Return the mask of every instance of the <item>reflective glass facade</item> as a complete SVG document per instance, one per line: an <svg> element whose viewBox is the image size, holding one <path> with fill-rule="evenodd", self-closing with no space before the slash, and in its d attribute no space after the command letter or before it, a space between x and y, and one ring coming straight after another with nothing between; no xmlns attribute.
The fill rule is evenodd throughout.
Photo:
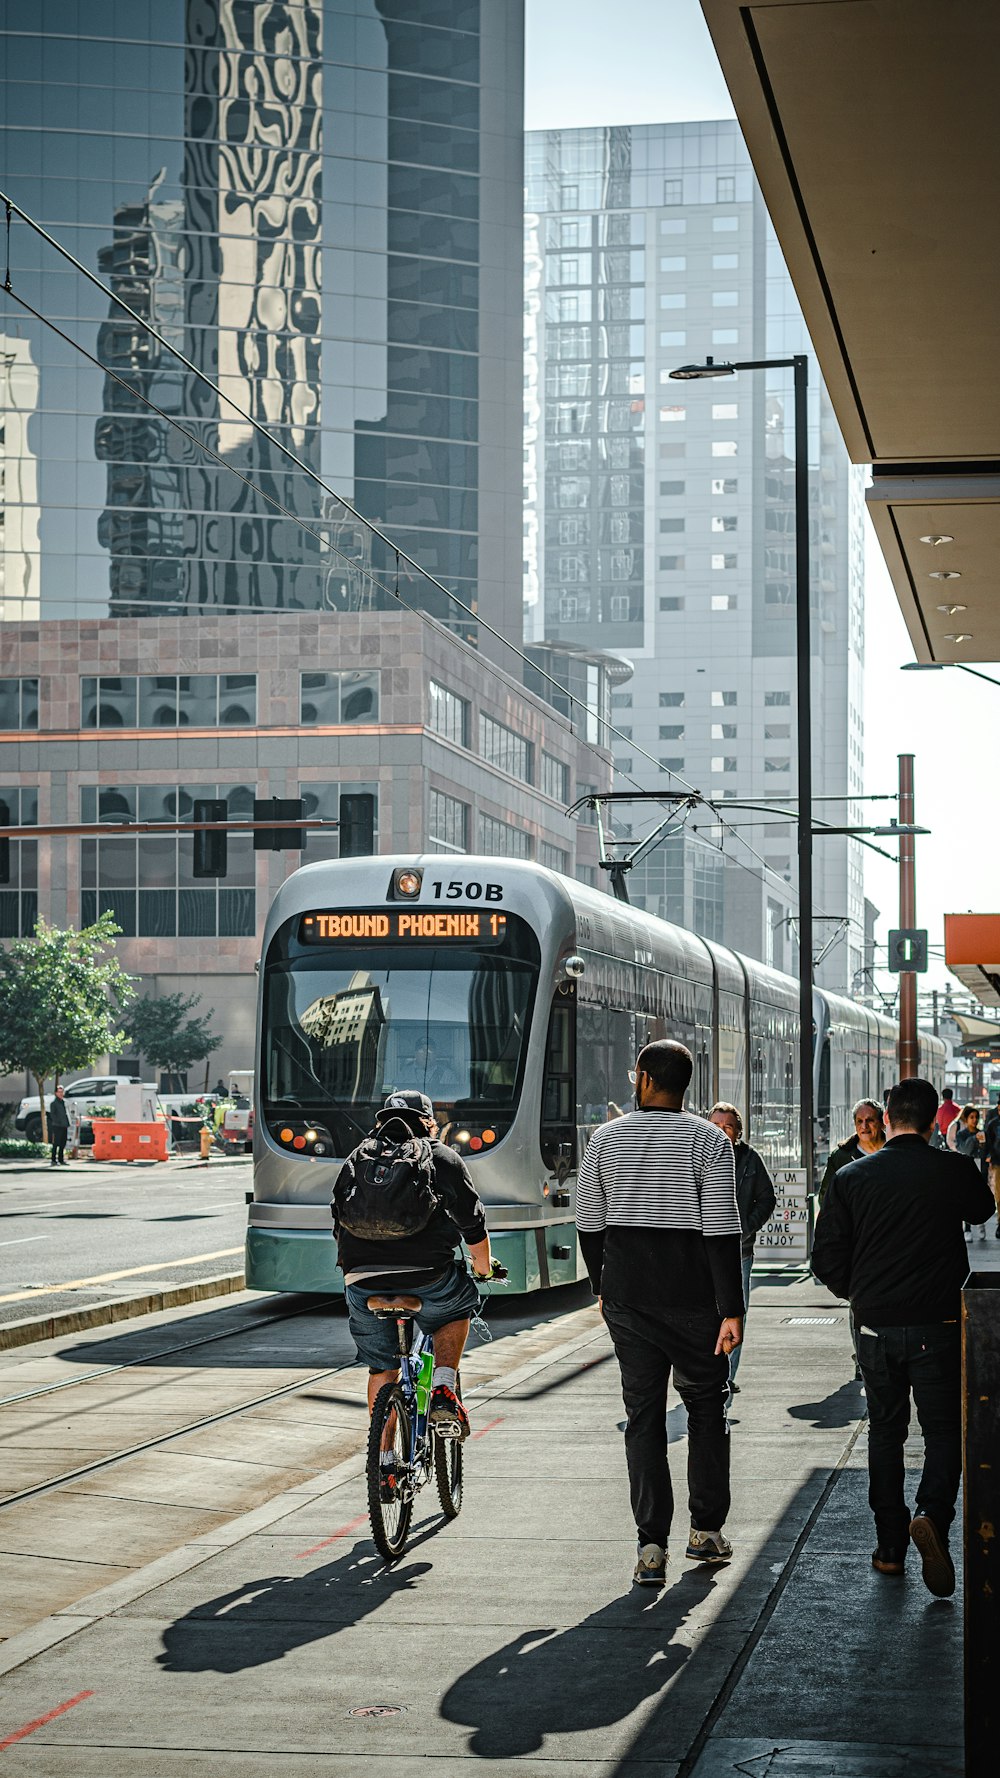
<svg viewBox="0 0 1000 1778"><path fill-rule="evenodd" d="M519 542L520 440L521 6L514 0L50 0L34 7L0 4L1 160L10 194L137 315L133 318L17 220L10 235L13 290L69 337L65 341L8 298L0 299L5 404L3 613L7 618L179 614L211 608L365 610L393 605L396 559L308 475L313 470L425 566L514 639L520 636L520 598L510 570ZM401 575L402 594L475 640L475 624L418 576Z"/></svg>

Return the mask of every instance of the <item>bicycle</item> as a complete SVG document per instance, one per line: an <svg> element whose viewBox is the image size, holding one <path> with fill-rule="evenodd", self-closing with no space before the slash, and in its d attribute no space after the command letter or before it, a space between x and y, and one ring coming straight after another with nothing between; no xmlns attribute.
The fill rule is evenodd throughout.
<svg viewBox="0 0 1000 1778"><path fill-rule="evenodd" d="M434 1477L444 1518L454 1520L461 1510L463 1491L463 1451L458 1432L438 1428L428 1420L433 1366L433 1337L414 1329L414 1319L422 1307L419 1296L379 1296L369 1297L367 1306L379 1319L396 1320L400 1371L399 1380L384 1385L376 1397L370 1422L366 1466L368 1509L374 1543L385 1560L394 1561L404 1552L409 1535L416 1495ZM503 1282L509 1277L506 1269L495 1260L488 1278L475 1277L477 1282ZM461 1400L461 1379L456 1377L456 1392Z"/></svg>

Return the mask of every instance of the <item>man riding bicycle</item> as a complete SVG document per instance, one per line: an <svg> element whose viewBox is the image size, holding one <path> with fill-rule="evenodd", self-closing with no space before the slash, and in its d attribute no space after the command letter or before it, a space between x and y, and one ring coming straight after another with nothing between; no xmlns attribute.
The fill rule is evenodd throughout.
<svg viewBox="0 0 1000 1778"><path fill-rule="evenodd" d="M368 1309L371 1296L418 1295L421 1307L413 1316L421 1331L433 1337L434 1365L428 1421L449 1436L465 1439L470 1431L468 1416L457 1394L457 1373L479 1296L474 1279L490 1276L492 1259L483 1206L461 1157L440 1142L431 1099L417 1090L391 1092L376 1117L375 1132L346 1159L333 1189L332 1209L339 1264L344 1274L350 1327L361 1362L369 1365L368 1400L370 1412L380 1389L400 1376L394 1325ZM466 1241L474 1274L454 1255L459 1236Z"/></svg>

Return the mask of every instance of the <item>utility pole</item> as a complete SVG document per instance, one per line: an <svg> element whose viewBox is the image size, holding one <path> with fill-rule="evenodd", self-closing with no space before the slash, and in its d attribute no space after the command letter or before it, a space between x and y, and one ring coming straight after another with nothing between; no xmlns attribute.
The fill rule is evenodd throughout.
<svg viewBox="0 0 1000 1778"><path fill-rule="evenodd" d="M813 862L811 644L810 535L807 385L808 363L805 354L793 357L795 456L794 474L796 554L795 596L796 600L797 698L797 826L799 926L799 972L800 1138L807 1190L812 1190L814 1165L813 1042Z"/></svg>
<svg viewBox="0 0 1000 1778"><path fill-rule="evenodd" d="M915 972L908 970L899 973L899 1032L898 1053L899 1075L902 1080L919 1074L919 1050L917 1016L917 977ZM916 928L915 841L913 834L904 832L900 836L899 869L899 924L903 931ZM899 824L903 829L914 824L914 755L898 755Z"/></svg>

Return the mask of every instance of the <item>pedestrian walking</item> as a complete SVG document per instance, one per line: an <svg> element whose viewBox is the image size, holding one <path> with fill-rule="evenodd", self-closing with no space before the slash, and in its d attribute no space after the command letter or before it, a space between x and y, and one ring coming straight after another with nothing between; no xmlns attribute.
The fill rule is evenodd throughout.
<svg viewBox="0 0 1000 1778"><path fill-rule="evenodd" d="M776 1199L773 1182L763 1159L757 1150L743 1140L742 1118L737 1106L724 1102L717 1102L709 1114L709 1120L723 1130L734 1147L736 1200L742 1231L741 1259L744 1302L744 1341L734 1349L730 1359L730 1394L740 1393L736 1378L745 1344L745 1318L749 1308L753 1259L757 1234L775 1210Z"/></svg>
<svg viewBox="0 0 1000 1778"><path fill-rule="evenodd" d="M854 1133L832 1151L823 1175L819 1193L819 1204L821 1208L832 1179L845 1166L867 1154L875 1153L886 1141L882 1106L874 1099L864 1098L856 1102L852 1111Z"/></svg>
<svg viewBox="0 0 1000 1778"><path fill-rule="evenodd" d="M961 1477L960 1311L962 1286L969 1269L961 1222L985 1220L993 1211L989 1191L970 1157L945 1153L929 1147L939 1098L931 1082L909 1077L890 1089L886 1111L887 1144L879 1151L845 1167L833 1178L814 1236L812 1272L838 1296L850 1300L855 1315L869 1418L869 1498L878 1538L871 1565L882 1575L902 1575L910 1539L920 1554L925 1585L938 1597L952 1594L956 1581L947 1543ZM916 1492L916 1512L911 1519L905 1496L904 1446L909 1428L911 1393L924 1439L924 1466Z"/></svg>
<svg viewBox="0 0 1000 1778"><path fill-rule="evenodd" d="M946 1139L949 1128L960 1113L960 1108L954 1097L953 1089L945 1086L942 1090L941 1099L935 1119L936 1128L943 1143Z"/></svg>
<svg viewBox="0 0 1000 1778"><path fill-rule="evenodd" d="M995 1238L1000 1239L1000 1100L986 1117L984 1128L984 1152L988 1167L989 1181L997 1207L998 1221L994 1232Z"/></svg>
<svg viewBox="0 0 1000 1778"><path fill-rule="evenodd" d="M980 1114L978 1108L972 1105L964 1105L957 1119L953 1121L955 1152L969 1157L978 1165L984 1181L987 1177L987 1165L985 1132L979 1129ZM967 1238L971 1240L974 1228L981 1241L987 1238L984 1222L977 1225L966 1223L965 1228Z"/></svg>
<svg viewBox="0 0 1000 1778"><path fill-rule="evenodd" d="M741 1227L736 1203L734 1149L720 1128L683 1110L693 1070L692 1053L681 1043L665 1039L644 1046L632 1076L637 1108L596 1129L577 1176L577 1223L583 1255L618 1357L626 1415L625 1448L639 1552L633 1581L651 1586L664 1584L674 1501L668 1459L666 1404L670 1374L687 1411L690 1526L686 1557L702 1563L728 1562L733 1552L723 1530L730 1508L728 1402L729 1357L742 1338Z"/></svg>
<svg viewBox="0 0 1000 1778"><path fill-rule="evenodd" d="M47 1119L50 1144L50 1166L68 1165L65 1152L69 1133L69 1115L65 1100L65 1089L59 1084L49 1105Z"/></svg>

